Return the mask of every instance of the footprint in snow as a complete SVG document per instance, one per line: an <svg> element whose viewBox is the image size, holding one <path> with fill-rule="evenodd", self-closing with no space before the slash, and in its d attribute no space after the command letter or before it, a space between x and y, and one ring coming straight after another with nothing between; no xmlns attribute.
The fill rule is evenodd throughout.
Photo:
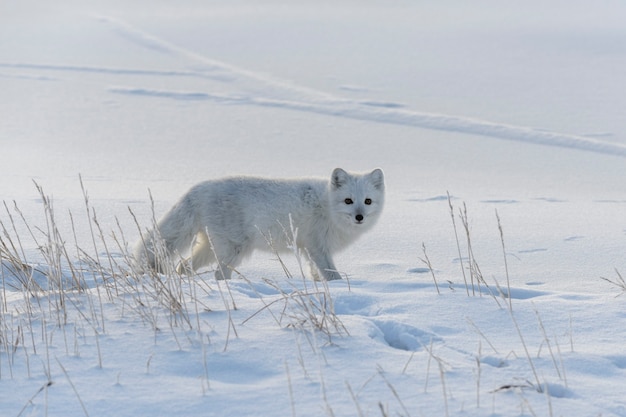
<svg viewBox="0 0 626 417"><path fill-rule="evenodd" d="M611 356L606 357L619 369L626 369L626 355L615 355Z"/></svg>
<svg viewBox="0 0 626 417"><path fill-rule="evenodd" d="M519 203L519 201L511 199L494 199L492 200L485 200L481 201L482 203L493 204L515 204Z"/></svg>
<svg viewBox="0 0 626 417"><path fill-rule="evenodd" d="M521 254L528 254L533 253L549 251L548 250L547 248L535 248L533 249L519 250L518 253Z"/></svg>
<svg viewBox="0 0 626 417"><path fill-rule="evenodd" d="M420 274L430 273L431 271L431 269L430 268L420 267L415 267L417 268L412 268L407 271L407 272L411 273Z"/></svg>
<svg viewBox="0 0 626 417"><path fill-rule="evenodd" d="M422 203L433 202L437 202L448 201L448 196L446 195L440 195L431 197L423 198L412 198L407 200L407 201L412 202L418 202ZM454 200L457 197L450 196L450 199Z"/></svg>
<svg viewBox="0 0 626 417"><path fill-rule="evenodd" d="M535 198L532 200L538 201L552 203L560 203L567 202L567 200L559 199L560 198L544 197L538 197L540 198Z"/></svg>
<svg viewBox="0 0 626 417"><path fill-rule="evenodd" d="M502 368L508 366L508 362L505 359L495 356L486 355L481 357L480 359L480 363L488 365L495 368Z"/></svg>
<svg viewBox="0 0 626 417"><path fill-rule="evenodd" d="M391 109L402 108L406 106L400 103L391 102L371 101L361 101L360 104L362 104L366 106L374 107L387 108Z"/></svg>
<svg viewBox="0 0 626 417"><path fill-rule="evenodd" d="M235 290L240 293L244 294L251 298L261 298L265 296L271 296L280 294L280 291L275 287L264 282L255 282L233 281L229 283L231 290Z"/></svg>
<svg viewBox="0 0 626 417"><path fill-rule="evenodd" d="M334 298L333 304L335 313L342 315L354 315L371 316L377 314L380 309L375 298L370 296L351 293L339 293Z"/></svg>
<svg viewBox="0 0 626 417"><path fill-rule="evenodd" d="M430 332L405 324L392 320L384 321L371 321L375 327L369 336L376 340L381 340L391 347L395 349L407 351L418 351L429 345L433 341L440 341L441 339L436 335Z"/></svg>
<svg viewBox="0 0 626 417"><path fill-rule="evenodd" d="M520 288L510 288L510 297L513 299L524 300L538 297L550 294L549 292L543 291L535 290ZM505 288L501 288L502 293L506 298L509 294L509 289Z"/></svg>

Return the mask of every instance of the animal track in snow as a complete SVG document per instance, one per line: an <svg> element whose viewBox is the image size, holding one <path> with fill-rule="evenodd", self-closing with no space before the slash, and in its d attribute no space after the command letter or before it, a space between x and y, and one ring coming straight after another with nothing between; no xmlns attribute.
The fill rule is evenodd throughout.
<svg viewBox="0 0 626 417"><path fill-rule="evenodd" d="M597 153L626 157L626 145L600 141L562 133L539 131L529 127L502 125L485 121L456 116L413 111L401 108L375 107L351 100L338 98L327 98L320 100L317 94L313 97L303 97L298 90L300 97L295 100L285 99L268 96L226 95L194 91L172 91L126 87L118 87L108 91L120 94L140 95L176 99L200 99L237 104L279 108L368 121L477 135L543 145L570 148ZM277 92L277 96L284 96L283 92Z"/></svg>
<svg viewBox="0 0 626 417"><path fill-rule="evenodd" d="M53 290L61 287L66 289L77 288L77 284L74 278L64 271L57 270L46 265L36 265L36 266L24 264L17 265L3 259L0 264L0 288L10 291L20 292L26 290L34 291L43 290ZM78 284L89 286L90 282L83 281Z"/></svg>
<svg viewBox="0 0 626 417"><path fill-rule="evenodd" d="M425 198L417 198L409 199L406 201L415 202L419 202L423 203L428 202L435 202L448 201L448 195L439 195L437 196ZM455 197L451 196L450 197L451 200L455 199Z"/></svg>
<svg viewBox="0 0 626 417"><path fill-rule="evenodd" d="M428 273L432 272L430 268L420 267L416 267L408 270L407 272L412 273L421 274Z"/></svg>
<svg viewBox="0 0 626 417"><path fill-rule="evenodd" d="M406 107L405 105L398 103L391 102L371 101L362 101L358 103L360 104L373 107L390 108L401 108Z"/></svg>
<svg viewBox="0 0 626 417"><path fill-rule="evenodd" d="M525 300L550 294L549 292L528 289L518 288L510 288L510 297L513 299ZM509 295L509 289L505 288L500 288L505 297Z"/></svg>
<svg viewBox="0 0 626 417"><path fill-rule="evenodd" d="M626 356L624 355L615 355L613 356L609 356L608 359L619 369L626 369Z"/></svg>
<svg viewBox="0 0 626 417"><path fill-rule="evenodd" d="M519 201L511 199L496 199L492 200L483 200L482 203L493 204L515 204L519 203Z"/></svg>
<svg viewBox="0 0 626 417"><path fill-rule="evenodd" d="M538 201L552 203L562 203L567 202L567 200L559 199L560 198L544 197L538 197L540 198L535 198L532 200Z"/></svg>
<svg viewBox="0 0 626 417"><path fill-rule="evenodd" d="M347 315L354 315L371 316L377 314L380 309L375 298L367 295L350 293L339 293L334 296L333 306L336 314Z"/></svg>
<svg viewBox="0 0 626 417"><path fill-rule="evenodd" d="M107 25L111 31L121 36L127 41L156 52L178 57L195 65L200 64L211 74L188 71L165 71L157 75L202 76L209 78L214 74L218 79L230 81L230 85L242 91L236 93L220 94L204 91L173 91L158 89L127 87L108 88L112 93L184 100L208 100L226 104L254 105L287 109L367 121L478 135L527 143L569 148L598 153L626 157L626 145L587 136L548 131L531 127L511 125L466 117L415 111L404 108L402 104L391 101L365 100L354 100L306 87L215 60L171 43L141 30L125 22L105 16L96 16L98 20ZM48 66L33 64L19 64L24 67L37 67L41 70L92 71L125 74L144 72L149 75L150 70L131 70L62 66ZM6 67L12 64L0 64Z"/></svg>
<svg viewBox="0 0 626 417"><path fill-rule="evenodd" d="M265 282L250 282L246 281L244 282L234 280L228 284L232 289L246 295L251 298L261 298L264 296L271 296L280 294L280 291L275 287Z"/></svg>
<svg viewBox="0 0 626 417"><path fill-rule="evenodd" d="M437 335L406 324L391 320L381 320L372 322L377 328L384 341L391 347L396 349L408 351L417 351L427 346L433 341L439 341L440 339ZM373 335L374 338L379 335Z"/></svg>
<svg viewBox="0 0 626 417"><path fill-rule="evenodd" d="M102 67L90 66L66 65L39 64L24 63L0 63L0 68L34 70L56 72L71 72L101 74L114 75L132 75L143 76L166 77L188 77L208 79L227 82L234 80L226 74L210 70L204 71L168 70L137 69L127 68ZM46 78L52 80L57 80L52 78Z"/></svg>
<svg viewBox="0 0 626 417"><path fill-rule="evenodd" d="M545 252L549 250L546 248L532 248L534 249L519 250L518 253L521 254L527 254L541 252Z"/></svg>

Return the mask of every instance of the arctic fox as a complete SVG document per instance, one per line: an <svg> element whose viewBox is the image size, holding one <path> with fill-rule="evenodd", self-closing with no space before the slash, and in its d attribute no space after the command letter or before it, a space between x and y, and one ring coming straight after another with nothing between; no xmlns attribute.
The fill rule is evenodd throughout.
<svg viewBox="0 0 626 417"><path fill-rule="evenodd" d="M384 202L384 175L380 168L366 174L353 174L336 167L329 180L315 179L286 179L278 180L250 177L234 177L203 182L191 188L157 224L156 230L145 233L135 247L135 258L140 265L161 271L162 256L156 255L158 248L157 239L161 239L167 257L180 257L191 251L191 258L178 265L179 272L195 271L204 266L216 264L216 279L229 279L233 270L256 249L285 251L295 243L310 262L312 276L316 279L336 280L341 278L333 262L332 255L343 249L372 227L381 214Z"/></svg>

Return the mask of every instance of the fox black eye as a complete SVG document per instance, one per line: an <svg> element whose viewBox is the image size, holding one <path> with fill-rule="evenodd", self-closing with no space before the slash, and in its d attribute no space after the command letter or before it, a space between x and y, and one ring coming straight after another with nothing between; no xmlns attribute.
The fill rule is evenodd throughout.
<svg viewBox="0 0 626 417"><path fill-rule="evenodd" d="M372 200L370 198L366 198L364 202L366 205L370 205L372 204Z"/></svg>
<svg viewBox="0 0 626 417"><path fill-rule="evenodd" d="M353 204L353 200L351 198L347 198L344 200L345 204L349 205Z"/></svg>

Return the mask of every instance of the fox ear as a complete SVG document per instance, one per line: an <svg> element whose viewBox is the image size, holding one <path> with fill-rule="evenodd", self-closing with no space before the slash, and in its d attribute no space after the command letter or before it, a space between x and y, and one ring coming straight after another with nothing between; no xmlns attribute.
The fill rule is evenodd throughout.
<svg viewBox="0 0 626 417"><path fill-rule="evenodd" d="M347 172L340 168L336 168L335 170L334 168L331 178L331 183L334 189L336 189L340 188L348 182L350 176Z"/></svg>
<svg viewBox="0 0 626 417"><path fill-rule="evenodd" d="M379 189L383 189L384 187L384 175L382 170L378 168L371 172L369 175L373 184L375 188Z"/></svg>

